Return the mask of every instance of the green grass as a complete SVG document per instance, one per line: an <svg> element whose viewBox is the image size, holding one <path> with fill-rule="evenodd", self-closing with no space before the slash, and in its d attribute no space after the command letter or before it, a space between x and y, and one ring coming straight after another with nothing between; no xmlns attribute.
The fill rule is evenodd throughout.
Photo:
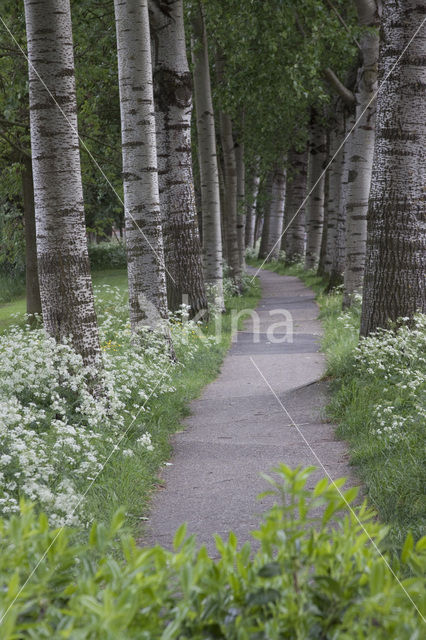
<svg viewBox="0 0 426 640"><path fill-rule="evenodd" d="M342 314L342 294L338 292L325 293L327 282L298 265L287 267L281 262L267 263L264 268L286 275L298 276L316 292L324 331L322 349L326 357L326 374L331 380L332 397L326 413L330 419L338 424L336 436L348 442L351 462L356 469L356 474L364 486L368 500L376 510L381 521L389 525L387 544L391 550L399 551L408 532L412 530L415 540L424 534L426 522L426 503L424 489L426 485L426 466L424 440L424 425L421 418L410 430L409 437L386 447L374 433L372 418L374 409L385 401L398 409L398 415L409 415L413 410L412 403L402 400L397 378L387 381L379 370L373 375L367 375L367 365L357 366L354 360L354 351L359 342L360 306L356 306ZM412 369L424 370L424 364L420 360L421 352L418 360L410 363ZM260 267L261 261L249 260L251 265ZM371 365L374 369L375 364L372 356Z"/></svg>
<svg viewBox="0 0 426 640"><path fill-rule="evenodd" d="M5 304L0 304L0 334L7 329L13 324L22 325L25 323L26 301L25 295L20 295L14 300ZM127 290L127 274L125 270L121 269L110 269L112 270L93 271L92 276L94 286L98 286L104 284L109 284L113 286L123 287L123 291Z"/></svg>

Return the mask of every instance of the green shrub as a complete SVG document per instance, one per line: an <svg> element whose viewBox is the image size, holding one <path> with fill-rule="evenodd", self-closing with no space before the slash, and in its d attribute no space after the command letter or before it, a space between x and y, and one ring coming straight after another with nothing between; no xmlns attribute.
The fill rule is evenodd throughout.
<svg viewBox="0 0 426 640"><path fill-rule="evenodd" d="M124 242L114 242L104 242L97 244L90 244L88 248L90 262L92 270L110 269L117 268L126 268L126 251Z"/></svg>
<svg viewBox="0 0 426 640"><path fill-rule="evenodd" d="M425 592L421 578L426 559L426 538L414 546L412 537L407 538L399 567L394 564L391 571L377 549L386 532L364 505L356 513L348 511L339 489L322 479L311 493L306 488L306 481L312 469L292 470L282 465L276 470L278 479L270 479L276 502L253 535L260 547L254 552L247 542L240 550L233 532L226 541L216 537L220 560L210 558L205 548L198 550L193 537L185 538L185 526L179 529L175 537L175 553L159 547L139 549L131 537L120 535L121 555L113 551L124 516L118 511L109 528L94 524L86 544L76 545L69 529L50 531L45 515L36 519L30 505L22 503L22 514L0 522L2 545L0 560L0 610L3 640L32 638L168 640L179 639L204 640L218 638L237 640L284 639L416 639L421 637L421 610L425 611ZM408 566L413 576L399 581L395 575ZM349 504L355 498L356 490L351 489L343 493Z"/></svg>

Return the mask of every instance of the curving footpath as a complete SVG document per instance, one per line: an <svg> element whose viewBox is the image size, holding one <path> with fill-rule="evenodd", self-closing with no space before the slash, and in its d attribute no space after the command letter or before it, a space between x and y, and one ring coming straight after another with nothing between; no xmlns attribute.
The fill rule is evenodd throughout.
<svg viewBox="0 0 426 640"><path fill-rule="evenodd" d="M218 533L225 538L232 529L241 543L251 539L250 531L258 526L260 513L270 505L270 498L258 500L256 496L268 486L259 474L268 471L282 461L292 467L314 465L318 468L311 480L311 486L328 473L334 479L344 476L354 485L345 444L334 437L334 426L321 419L321 413L327 401L327 385L321 380L325 369L324 355L318 351L321 329L313 292L295 278L261 270L259 274L262 297L256 310L259 320L258 327L248 318L243 330L238 332L224 361L219 377L204 389L202 396L191 404L192 415L184 422L186 430L173 436L174 455L162 474L163 486L153 497L150 516L143 542L171 547L175 530L184 522L188 522L188 533L195 533L199 542L205 544L212 555L217 555L212 534ZM281 309L290 312L293 323L293 342L281 340L289 336Z"/></svg>

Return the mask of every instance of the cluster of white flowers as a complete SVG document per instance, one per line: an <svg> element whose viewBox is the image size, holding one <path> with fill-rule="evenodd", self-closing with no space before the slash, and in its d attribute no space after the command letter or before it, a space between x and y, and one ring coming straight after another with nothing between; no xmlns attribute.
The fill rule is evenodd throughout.
<svg viewBox="0 0 426 640"><path fill-rule="evenodd" d="M134 415L140 413L135 431L139 433L129 449L129 440L121 454L125 456L137 455L141 450L152 451L154 446L143 422L143 412L149 411L151 399L172 391L171 374L176 365L170 360L165 342L161 335L149 334L132 343L126 301L118 289L105 285L97 291L96 299L103 358L102 385L105 392L96 398L92 395L88 382L88 371L69 343L58 344L41 329L14 326L0 338L0 515L18 511L19 498L23 496L35 501L49 514L53 525L74 524L82 520L82 496L86 487L101 469L111 450ZM184 341L195 330L191 323L182 322L185 311L170 323L173 340ZM191 338L185 352L192 359L201 342Z"/></svg>
<svg viewBox="0 0 426 640"><path fill-rule="evenodd" d="M426 423L425 393L426 389L426 316L418 313L412 323L408 323L408 318L403 318L399 327L395 330L380 330L360 342L355 354L355 366L367 376L383 382L383 396L382 403L376 406L371 419L372 432L385 443L392 444L410 436L412 429Z"/></svg>

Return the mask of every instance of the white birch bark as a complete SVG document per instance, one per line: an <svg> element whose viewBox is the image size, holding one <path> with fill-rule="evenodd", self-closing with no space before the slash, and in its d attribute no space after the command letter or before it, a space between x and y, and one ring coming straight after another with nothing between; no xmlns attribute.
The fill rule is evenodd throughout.
<svg viewBox="0 0 426 640"><path fill-rule="evenodd" d="M241 278L242 274L238 246L237 221L237 194L238 186L235 147L232 129L232 121L228 114L220 111L220 131L224 164L224 187L225 191L224 198L224 212L226 219L227 249L228 261L232 278L237 287L241 287Z"/></svg>
<svg viewBox="0 0 426 640"><path fill-rule="evenodd" d="M374 149L376 100L371 101L377 89L377 72L379 45L378 25L379 19L377 3L371 0L355 0L358 10L360 25L371 28L363 32L360 41L362 52L362 65L360 69L355 93L357 126L353 134L349 164L346 228L346 249L344 279L344 306L350 306L354 294L361 291L364 271L367 228L367 214Z"/></svg>
<svg viewBox="0 0 426 640"><path fill-rule="evenodd" d="M340 201L341 182L338 178L337 171L337 163L335 159L328 169L326 177L325 202L324 206L326 211L324 222L323 237L323 244L325 240L325 253L323 263L323 274L330 275L332 264L337 222L337 218ZM337 124L335 120L329 134L329 161L337 150L338 143Z"/></svg>
<svg viewBox="0 0 426 640"><path fill-rule="evenodd" d="M284 166L287 158L285 156L276 167L273 176L272 180L271 199L269 217L269 227L267 257L268 262L278 259L281 246L281 236L283 228L285 201L286 187L286 170Z"/></svg>
<svg viewBox="0 0 426 640"><path fill-rule="evenodd" d="M339 150L344 140L345 132L345 122L341 104L336 109L335 125L330 134L330 139L329 160L337 154L329 168L327 210L326 249L326 254L324 264L324 271L330 278L330 285L335 286L342 277L343 267L342 261L344 256L344 251L342 245L344 238L343 228L345 217L344 203L342 199L342 184L344 169L344 152L343 147Z"/></svg>
<svg viewBox="0 0 426 640"><path fill-rule="evenodd" d="M268 255L270 245L269 241L270 233L270 215L272 198L273 178L273 172L271 169L267 175L264 188L264 194L265 196L263 204L263 214L261 224L261 234L260 245L258 255L259 259L266 259Z"/></svg>
<svg viewBox="0 0 426 640"><path fill-rule="evenodd" d="M311 134L309 146L308 179L308 193L310 193L306 207L306 227L307 237L306 244L305 269L312 269L316 267L319 260L323 227L324 209L324 176L323 172L326 155L326 140L325 133L321 125L314 121L311 128Z"/></svg>
<svg viewBox="0 0 426 640"><path fill-rule="evenodd" d="M131 331L135 332L142 326L155 328L161 319L167 317L167 298L158 181L155 122L148 6L148 0L114 0L117 41L119 88L120 100L125 221Z"/></svg>
<svg viewBox="0 0 426 640"><path fill-rule="evenodd" d="M340 200L335 232L336 244L330 276L330 287L341 284L343 274L345 266L345 244L346 237L345 232L347 212L348 181L349 179L349 161L351 156L352 142L352 136L351 132L355 122L355 112L351 109L344 112L344 144L342 150L342 166Z"/></svg>
<svg viewBox="0 0 426 640"><path fill-rule="evenodd" d="M246 248L250 248L254 247L254 242L256 218L257 199L259 190L260 180L258 165L258 162L254 169L250 193L250 199L247 203L246 212L245 239L245 244Z"/></svg>
<svg viewBox="0 0 426 640"><path fill-rule="evenodd" d="M45 330L59 341L71 337L74 348L82 357L85 364L96 368L101 365L100 349L87 248L78 136L72 32L69 0L24 0L28 50L31 140L37 239L37 255L43 319Z"/></svg>
<svg viewBox="0 0 426 640"><path fill-rule="evenodd" d="M174 311L186 300L189 304L193 315L206 309L207 305L202 266L201 249L196 213L192 167L191 144L192 84L187 60L183 13L183 0L151 0L150 5L152 20L151 32L154 55L154 87L157 134L157 154L159 174L160 198L163 222L163 232L169 308Z"/></svg>
<svg viewBox="0 0 426 640"><path fill-rule="evenodd" d="M305 215L306 203L303 204L307 194L308 153L307 149L300 153L290 149L288 161L289 167L287 174L286 199L285 208L285 226L287 229L283 237L282 248L285 252L286 256L286 262L291 263L299 262L304 260L305 252Z"/></svg>
<svg viewBox="0 0 426 640"><path fill-rule="evenodd" d="M202 4L199 3L192 11L192 51L194 91L200 167L202 216L203 244L203 264L205 280L213 289L218 306L224 309L223 290L223 284L221 210L218 163L214 114L212 98L207 36Z"/></svg>
<svg viewBox="0 0 426 640"><path fill-rule="evenodd" d="M376 131L372 179L369 199L367 247L361 323L361 334L366 335L401 317L411 318L417 310L426 313L426 241L424 213L425 208L426 160L426 29L422 29L412 38L424 19L424 4L414 0L387 0L383 6L379 63L379 90L377 98Z"/></svg>
<svg viewBox="0 0 426 640"><path fill-rule="evenodd" d="M235 150L237 171L237 237L239 257L240 267L243 272L245 269L245 226L246 222L245 207L245 170L244 147L244 143L238 143Z"/></svg>

